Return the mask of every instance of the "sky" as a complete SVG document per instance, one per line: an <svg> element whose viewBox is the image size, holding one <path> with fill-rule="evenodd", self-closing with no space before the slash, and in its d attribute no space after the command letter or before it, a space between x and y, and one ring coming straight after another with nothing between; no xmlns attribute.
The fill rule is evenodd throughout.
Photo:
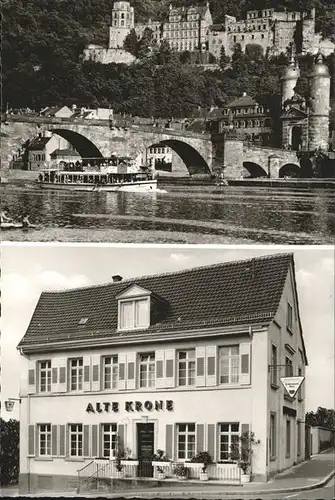
<svg viewBox="0 0 335 500"><path fill-rule="evenodd" d="M1 243L1 399L1 416L6 419L19 417L18 403L11 413L6 412L3 401L10 397L18 399L19 393L21 358L16 347L26 330L40 295L42 291L73 288L111 282L113 275L118 274L126 278L179 270L234 260L241 260L271 254L292 251L294 255L300 312L309 365L306 374L306 411L316 411L318 406L334 409L334 249L330 247L246 247L241 245L235 248L231 246L154 245L146 246L101 245L23 244L18 245Z"/></svg>

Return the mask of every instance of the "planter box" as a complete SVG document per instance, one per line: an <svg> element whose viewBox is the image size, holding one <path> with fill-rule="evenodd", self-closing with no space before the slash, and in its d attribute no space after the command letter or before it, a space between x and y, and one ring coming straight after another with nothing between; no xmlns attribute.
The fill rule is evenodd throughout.
<svg viewBox="0 0 335 500"><path fill-rule="evenodd" d="M251 478L250 474L245 474L241 473L241 484L251 483L250 482Z"/></svg>
<svg viewBox="0 0 335 500"><path fill-rule="evenodd" d="M164 480L165 478L165 474L162 472L156 472L156 473L155 477L159 480Z"/></svg>
<svg viewBox="0 0 335 500"><path fill-rule="evenodd" d="M121 464L125 466L130 466L134 465L135 466L139 465L139 461L137 460L132 460L126 459L128 460L121 460Z"/></svg>
<svg viewBox="0 0 335 500"><path fill-rule="evenodd" d="M157 467L169 467L171 463L170 461L152 461L152 466Z"/></svg>
<svg viewBox="0 0 335 500"><path fill-rule="evenodd" d="M204 466L204 464L202 463L184 462L183 464L185 468L190 468L190 469L192 468L196 469L205 467Z"/></svg>
<svg viewBox="0 0 335 500"><path fill-rule="evenodd" d="M208 473L206 472L200 472L200 480L202 481L206 481L210 478L208 478Z"/></svg>

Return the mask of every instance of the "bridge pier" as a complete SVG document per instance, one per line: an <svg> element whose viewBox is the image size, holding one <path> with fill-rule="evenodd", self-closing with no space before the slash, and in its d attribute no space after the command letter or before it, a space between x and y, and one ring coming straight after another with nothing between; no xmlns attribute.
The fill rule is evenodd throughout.
<svg viewBox="0 0 335 500"><path fill-rule="evenodd" d="M278 155L274 154L268 157L268 177L271 178L279 178L279 172L281 167L282 161L282 160Z"/></svg>

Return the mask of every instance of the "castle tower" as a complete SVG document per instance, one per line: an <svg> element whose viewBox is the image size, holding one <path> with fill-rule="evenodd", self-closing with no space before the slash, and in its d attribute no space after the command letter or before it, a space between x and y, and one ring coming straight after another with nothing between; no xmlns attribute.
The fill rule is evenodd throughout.
<svg viewBox="0 0 335 500"><path fill-rule="evenodd" d="M294 95L294 90L296 86L298 79L300 75L300 72L298 64L295 60L292 54L291 60L289 64L286 68L281 78L282 86L282 106L286 100L291 99Z"/></svg>
<svg viewBox="0 0 335 500"><path fill-rule="evenodd" d="M109 47L111 49L123 48L123 44L126 37L134 26L134 7L131 7L129 2L125 1L119 1L114 3L112 11L112 26L110 26Z"/></svg>
<svg viewBox="0 0 335 500"><path fill-rule="evenodd" d="M312 151L316 149L328 150L329 128L330 96L330 76L328 68L326 64L324 64L322 55L319 53L316 58L309 76L310 94L309 120L308 129L308 150Z"/></svg>

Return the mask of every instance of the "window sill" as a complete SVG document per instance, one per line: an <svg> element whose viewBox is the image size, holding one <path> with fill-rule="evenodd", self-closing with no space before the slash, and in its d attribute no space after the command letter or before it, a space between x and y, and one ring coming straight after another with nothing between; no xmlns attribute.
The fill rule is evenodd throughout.
<svg viewBox="0 0 335 500"><path fill-rule="evenodd" d="M271 383L270 385L272 389L277 390L279 389L279 385L275 383Z"/></svg>
<svg viewBox="0 0 335 500"><path fill-rule="evenodd" d="M46 457L38 456L39 457L35 457L35 461L46 461L50 462L53 461L53 457L48 457L50 456Z"/></svg>
<svg viewBox="0 0 335 500"><path fill-rule="evenodd" d="M273 462L277 460L277 457L275 456L271 456L270 458L270 462Z"/></svg>
<svg viewBox="0 0 335 500"><path fill-rule="evenodd" d="M293 331L291 327L287 326L286 325L286 329L288 333L292 336L293 336Z"/></svg>

